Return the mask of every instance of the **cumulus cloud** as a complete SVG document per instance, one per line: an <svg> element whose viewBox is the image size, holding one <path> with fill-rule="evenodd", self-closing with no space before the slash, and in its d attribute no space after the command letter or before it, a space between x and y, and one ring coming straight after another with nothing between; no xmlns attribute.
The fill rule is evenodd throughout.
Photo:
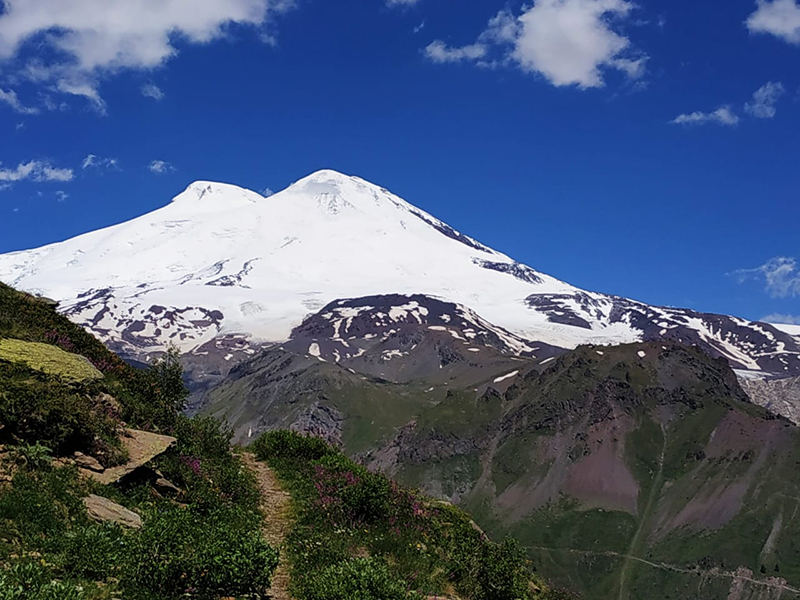
<svg viewBox="0 0 800 600"><path fill-rule="evenodd" d="M734 126L738 124L740 119L729 106L723 106L709 113L699 111L682 114L673 119L670 123L684 125L690 125L715 124L729 126Z"/></svg>
<svg viewBox="0 0 800 600"><path fill-rule="evenodd" d="M161 160L154 160L146 167L152 172L158 174L164 174L168 172L175 171L175 168L169 163L165 161Z"/></svg>
<svg viewBox="0 0 800 600"><path fill-rule="evenodd" d="M20 56L23 47L35 51L37 58L19 67L19 75L54 87L61 92L85 97L100 113L106 109L98 91L98 83L101 78L124 69L151 69L160 66L177 54L176 39L191 43L206 43L226 35L233 23L258 28L266 24L274 15L290 8L294 0L140 0L3 0L4 10L0 16L0 61L10 61Z"/></svg>
<svg viewBox="0 0 800 600"><path fill-rule="evenodd" d="M92 169L109 169L118 168L119 164L117 158L107 158L99 157L94 154L89 154L82 162L81 166L83 170Z"/></svg>
<svg viewBox="0 0 800 600"><path fill-rule="evenodd" d="M149 83L142 86L140 90L143 96L159 101L163 99L165 95L163 91L157 86L151 83Z"/></svg>
<svg viewBox="0 0 800 600"><path fill-rule="evenodd" d="M55 192L56 198L59 203L65 202L70 196L68 193L62 190L59 190Z"/></svg>
<svg viewBox="0 0 800 600"><path fill-rule="evenodd" d="M777 324L800 325L800 316L796 316L785 314L773 313L762 318L761 321L763 322Z"/></svg>
<svg viewBox="0 0 800 600"><path fill-rule="evenodd" d="M737 270L734 274L738 279L740 283L750 280L762 280L765 284L765 291L773 298L783 298L800 296L800 272L795 258L789 257L775 257L755 269L745 269Z"/></svg>
<svg viewBox="0 0 800 600"><path fill-rule="evenodd" d="M25 180L30 180L39 182L50 181L57 181L62 182L71 181L74 177L73 169L65 169L53 167L48 161L32 160L26 163L21 163L15 168L3 168L0 163L0 182L15 182Z"/></svg>
<svg viewBox="0 0 800 600"><path fill-rule="evenodd" d="M773 35L791 44L800 44L800 5L794 0L757 0L757 10L749 16L746 22L747 27L751 33L763 33Z"/></svg>
<svg viewBox="0 0 800 600"><path fill-rule="evenodd" d="M779 82L768 82L754 93L752 100L745 105L745 111L749 114L757 118L768 119L775 117L777 111L776 108L777 103L786 91L783 84Z"/></svg>
<svg viewBox="0 0 800 600"><path fill-rule="evenodd" d="M0 102L7 104L17 113L30 115L39 113L39 108L24 106L19 99L17 93L13 90L4 90L0 87Z"/></svg>
<svg viewBox="0 0 800 600"><path fill-rule="evenodd" d="M525 7L519 16L505 9L491 19L486 29L474 44L458 47L451 47L441 41L435 41L426 48L425 53L432 60L438 62L455 62L470 60L482 65L501 63L514 65L524 71L541 75L555 86L576 86L582 89L602 87L605 83L605 73L610 70L620 71L631 78L639 78L644 74L647 57L634 49L630 39L620 32L619 27L631 14L636 6L627 0L535 0L532 6ZM493 53L498 57L492 61L486 58Z"/></svg>

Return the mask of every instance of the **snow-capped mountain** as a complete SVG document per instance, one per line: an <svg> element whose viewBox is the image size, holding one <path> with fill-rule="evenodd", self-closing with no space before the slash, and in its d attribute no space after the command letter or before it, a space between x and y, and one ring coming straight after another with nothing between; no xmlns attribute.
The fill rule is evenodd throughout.
<svg viewBox="0 0 800 600"><path fill-rule="evenodd" d="M362 179L322 170L267 198L248 190L221 183L195 182L165 207L127 222L37 249L0 256L0 280L19 288L58 300L62 311L121 351L136 358L174 343L184 351L207 349L225 339L246 337L251 342L283 342L308 317L335 300L392 294L428 296L459 305L522 340L568 349L584 343L605 344L664 339L700 344L714 354L728 358L737 368L800 374L800 339L769 325L734 318L652 306L619 297L584 291L537 271L483 245L382 188Z"/></svg>

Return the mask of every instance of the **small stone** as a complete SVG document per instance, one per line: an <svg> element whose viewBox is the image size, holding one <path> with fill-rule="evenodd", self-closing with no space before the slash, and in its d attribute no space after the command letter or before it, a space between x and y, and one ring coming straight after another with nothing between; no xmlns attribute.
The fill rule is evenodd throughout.
<svg viewBox="0 0 800 600"><path fill-rule="evenodd" d="M179 496L183 494L183 490L182 490L163 477L159 477L153 484L156 490L162 494L169 496Z"/></svg>
<svg viewBox="0 0 800 600"><path fill-rule="evenodd" d="M142 521L139 515L112 501L102 497L94 495L90 495L84 498L84 503L87 509L88 516L94 520L100 522L111 522L116 523L124 527L138 529L142 527Z"/></svg>
<svg viewBox="0 0 800 600"><path fill-rule="evenodd" d="M106 469L95 458L84 454L80 452L75 452L73 456L75 463L81 468L100 473L101 473Z"/></svg>

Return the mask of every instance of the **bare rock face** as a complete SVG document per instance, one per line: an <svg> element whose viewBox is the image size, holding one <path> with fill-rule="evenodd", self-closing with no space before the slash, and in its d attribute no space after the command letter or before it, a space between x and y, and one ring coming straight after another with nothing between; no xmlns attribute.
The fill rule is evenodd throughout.
<svg viewBox="0 0 800 600"><path fill-rule="evenodd" d="M344 416L337 410L327 405L316 402L302 412L296 422L291 425L290 429L306 435L310 435L323 438L329 443L340 447L342 443L342 439Z"/></svg>
<svg viewBox="0 0 800 600"><path fill-rule="evenodd" d="M764 407L775 414L785 417L795 424L800 426L800 376L780 379L764 379L740 378L740 385L753 403Z"/></svg>
<svg viewBox="0 0 800 600"><path fill-rule="evenodd" d="M142 521L140 516L136 513L120 505L100 496L90 495L83 499L88 515L92 519L100 523L111 522L129 528L138 529L142 527Z"/></svg>

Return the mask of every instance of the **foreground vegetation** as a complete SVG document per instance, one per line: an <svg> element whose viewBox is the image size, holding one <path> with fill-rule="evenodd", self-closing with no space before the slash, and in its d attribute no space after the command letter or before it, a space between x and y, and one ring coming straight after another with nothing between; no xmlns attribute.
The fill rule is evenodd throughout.
<svg viewBox="0 0 800 600"><path fill-rule="evenodd" d="M428 597L461 597L476 600L555 600L569 597L564 593L549 589L533 575L522 551L513 541L493 544L463 512L451 505L439 502L399 487L382 475L369 472L323 441L290 432L281 431L265 434L251 446L258 458L265 461L275 470L293 497L295 523L286 544L292 571L293 594L300 600L410 600Z"/></svg>
<svg viewBox="0 0 800 600"><path fill-rule="evenodd" d="M176 355L172 352L143 371L131 368L90 335L56 313L50 304L0 285L0 472L7 481L0 483L0 600L105 600L118 597L134 600L169 600L181 598L259 597L267 592L279 555L261 536L262 519L258 509L259 493L253 476L230 449L230 434L212 419L190 420L180 415L187 396ZM173 448L153 461L150 472L172 483L171 493L159 493L150 478L134 477L114 486L103 486L80 474L72 458L78 451L107 467L125 462L128 457L120 436L127 426L173 436L178 440ZM114 502L140 515L143 527L132 530L113 523L91 521L83 500L91 493Z"/></svg>

